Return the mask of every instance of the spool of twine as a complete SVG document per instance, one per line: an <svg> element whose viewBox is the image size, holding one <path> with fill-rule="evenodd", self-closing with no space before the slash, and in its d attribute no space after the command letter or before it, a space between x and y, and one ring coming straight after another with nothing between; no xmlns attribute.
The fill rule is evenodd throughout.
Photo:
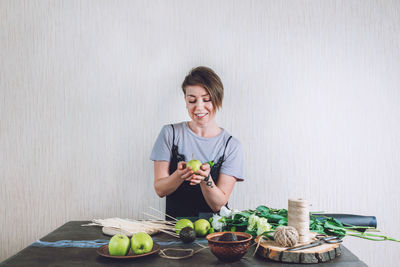
<svg viewBox="0 0 400 267"><path fill-rule="evenodd" d="M299 243L305 243L309 241L309 201L302 199L288 199L288 226L292 226L297 230L299 237Z"/></svg>
<svg viewBox="0 0 400 267"><path fill-rule="evenodd" d="M274 237L275 242L277 242L280 246L287 247L291 247L296 245L296 244L299 240L299 236L297 231L294 227L290 226L280 226L275 230Z"/></svg>

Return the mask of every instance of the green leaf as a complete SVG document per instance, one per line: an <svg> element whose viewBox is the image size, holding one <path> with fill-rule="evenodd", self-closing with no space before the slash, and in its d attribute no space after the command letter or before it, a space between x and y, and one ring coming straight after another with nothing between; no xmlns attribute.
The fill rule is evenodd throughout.
<svg viewBox="0 0 400 267"><path fill-rule="evenodd" d="M279 220L278 224L282 226L287 226L288 224L288 219L289 218L285 217L283 218L280 220Z"/></svg>
<svg viewBox="0 0 400 267"><path fill-rule="evenodd" d="M255 209L260 213L261 216L265 216L270 213L270 209L268 207L264 206L259 206Z"/></svg>
<svg viewBox="0 0 400 267"><path fill-rule="evenodd" d="M240 212L234 215L234 219L236 216L242 216L247 218L251 216L252 213L245 211L241 211L243 212Z"/></svg>
<svg viewBox="0 0 400 267"><path fill-rule="evenodd" d="M265 217L267 218L269 222L276 223L283 219L284 218L286 218L282 216L277 214L270 214Z"/></svg>
<svg viewBox="0 0 400 267"><path fill-rule="evenodd" d="M343 225L337 220L333 218L329 218L331 219L326 220L324 224L324 227L327 228L337 230L345 230Z"/></svg>
<svg viewBox="0 0 400 267"><path fill-rule="evenodd" d="M236 226L247 226L248 225L248 221L244 221L242 222L233 222L229 225Z"/></svg>
<svg viewBox="0 0 400 267"><path fill-rule="evenodd" d="M288 211L285 209L280 209L277 214L282 216L287 217L288 215Z"/></svg>

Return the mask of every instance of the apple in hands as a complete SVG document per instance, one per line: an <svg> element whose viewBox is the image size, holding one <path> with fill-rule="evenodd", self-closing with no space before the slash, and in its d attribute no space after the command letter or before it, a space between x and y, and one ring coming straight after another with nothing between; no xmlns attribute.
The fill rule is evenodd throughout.
<svg viewBox="0 0 400 267"><path fill-rule="evenodd" d="M196 175L198 170L199 171L202 165L202 163L198 160L190 160L190 161L186 163L187 167L191 167L191 168Z"/></svg>
<svg viewBox="0 0 400 267"><path fill-rule="evenodd" d="M201 181L205 179L205 177L209 176L209 171L211 171L211 167L214 165L213 161L209 161L209 162L203 164L198 160L192 160L185 164L191 168L194 174L190 176L190 178L185 180L190 180L190 185L199 185Z"/></svg>
<svg viewBox="0 0 400 267"><path fill-rule="evenodd" d="M118 234L116 235L115 235L110 239L108 247L109 251L109 254L113 256L124 256L128 253L130 246L130 241L128 237L122 234Z"/></svg>
<svg viewBox="0 0 400 267"><path fill-rule="evenodd" d="M151 236L144 232L140 232L135 234L134 234L131 239L131 247L133 252L138 255L150 252L152 250L153 246L153 241L151 237Z"/></svg>

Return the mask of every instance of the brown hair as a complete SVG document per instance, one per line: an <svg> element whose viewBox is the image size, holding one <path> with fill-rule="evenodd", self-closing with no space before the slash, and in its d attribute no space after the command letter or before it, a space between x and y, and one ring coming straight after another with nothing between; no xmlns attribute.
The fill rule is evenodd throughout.
<svg viewBox="0 0 400 267"><path fill-rule="evenodd" d="M222 102L224 94L224 89L221 80L217 74L211 69L203 66L198 66L200 67L193 68L185 78L182 84L182 90L186 96L186 86L192 86L197 85L201 86L209 93L213 106L217 110L222 106Z"/></svg>

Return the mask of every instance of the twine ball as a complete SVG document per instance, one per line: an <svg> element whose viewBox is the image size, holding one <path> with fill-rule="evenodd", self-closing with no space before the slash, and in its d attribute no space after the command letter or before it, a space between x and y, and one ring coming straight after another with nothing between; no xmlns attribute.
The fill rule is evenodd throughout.
<svg viewBox="0 0 400 267"><path fill-rule="evenodd" d="M287 247L291 247L295 245L299 240L299 236L298 232L294 227L290 226L280 226L275 230L274 235L274 239L280 246Z"/></svg>

